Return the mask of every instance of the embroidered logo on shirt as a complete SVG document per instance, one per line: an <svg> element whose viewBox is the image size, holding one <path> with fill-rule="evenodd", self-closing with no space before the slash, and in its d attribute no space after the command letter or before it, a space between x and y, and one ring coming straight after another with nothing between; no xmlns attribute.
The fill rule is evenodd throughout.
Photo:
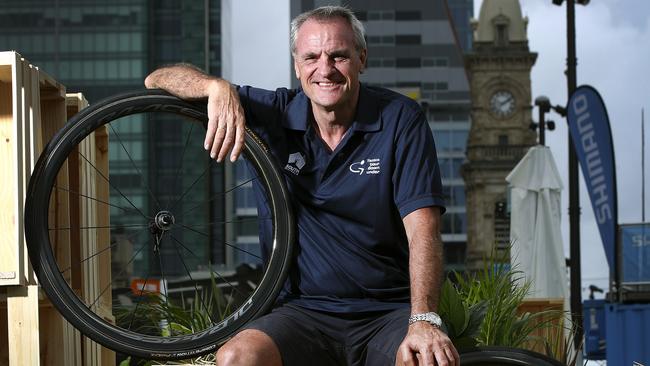
<svg viewBox="0 0 650 366"><path fill-rule="evenodd" d="M300 171L305 165L305 159L302 153L298 152L289 155L287 164L286 165L284 169L296 175L299 175Z"/></svg>
<svg viewBox="0 0 650 366"><path fill-rule="evenodd" d="M355 174L362 175L364 174L369 175L380 174L380 159L375 158L373 159L365 159L358 162L355 162L350 165L349 168L350 171Z"/></svg>

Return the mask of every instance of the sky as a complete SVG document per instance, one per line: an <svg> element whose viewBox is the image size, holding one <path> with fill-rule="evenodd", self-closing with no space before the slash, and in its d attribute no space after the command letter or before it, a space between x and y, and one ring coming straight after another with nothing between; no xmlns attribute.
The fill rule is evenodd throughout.
<svg viewBox="0 0 650 366"><path fill-rule="evenodd" d="M599 91L607 107L613 135L617 175L619 223L641 223L641 109L644 108L650 131L650 0L593 0L586 6L576 5L576 39L578 64L577 75L578 85L589 84ZM255 2L255 11L251 11L251 3L232 0L224 0L224 13L231 13L231 19L239 19L235 24L223 24L232 31L224 36L224 43L237 42L231 54L225 55L224 76L233 82L269 88L288 86L293 75L290 66L287 36L289 19L288 13L289 5L288 0ZM566 67L566 6L554 6L551 0L520 0L523 15L529 18L528 32L529 48L539 54L532 71L532 100L541 95L549 97L553 105L566 105L567 89L564 71ZM588 295L587 286L594 284L606 289L608 285L608 269L602 245L585 185L581 174L581 251L583 299ZM554 155L565 186L562 196L562 233L567 258L569 253L567 154L568 135L565 119L552 112L546 117L556 122L556 130L547 132L546 141ZM264 27L264 36L250 30L272 20L275 27ZM474 16L478 16L482 0L475 0ZM532 115L538 116L536 108ZM647 196L650 190L646 184Z"/></svg>
<svg viewBox="0 0 650 366"><path fill-rule="evenodd" d="M642 179L641 160L642 155L641 110L645 108L646 122L650 122L650 5L647 0L594 0L586 6L576 5L576 51L578 60L577 75L578 85L588 84L596 88L603 98L609 115L613 138L617 177L619 224L642 222L641 183ZM556 6L549 0L520 0L523 15L529 18L528 32L529 48L539 54L532 72L532 98L542 95L548 96L552 104L565 105L567 100L566 70L566 5ZM581 254L583 299L587 297L589 284L595 284L606 289L608 281L608 268L598 230L584 182L580 172L581 240ZM557 129L546 134L547 144L553 153L565 187L562 196L563 215L562 220L562 231L567 258L569 251L567 145L568 134L565 119L551 111L548 117L556 122ZM475 0L475 12L477 16L481 1ZM650 194L646 183L646 196ZM537 118L536 108L532 113Z"/></svg>

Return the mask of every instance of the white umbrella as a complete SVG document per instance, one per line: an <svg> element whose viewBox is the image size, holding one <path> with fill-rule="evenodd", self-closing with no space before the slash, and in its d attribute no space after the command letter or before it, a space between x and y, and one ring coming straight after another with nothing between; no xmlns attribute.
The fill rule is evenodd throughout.
<svg viewBox="0 0 650 366"><path fill-rule="evenodd" d="M511 261L513 267L523 272L525 279L531 281L531 298L567 298L568 290L565 259L560 229L561 225L561 213L560 196L563 186L550 149L545 146L538 145L531 148L505 179L510 184L511 212L510 237L512 242Z"/></svg>

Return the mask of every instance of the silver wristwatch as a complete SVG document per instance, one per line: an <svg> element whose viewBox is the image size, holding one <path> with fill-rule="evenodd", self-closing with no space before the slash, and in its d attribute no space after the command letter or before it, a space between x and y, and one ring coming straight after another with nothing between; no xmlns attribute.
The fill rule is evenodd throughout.
<svg viewBox="0 0 650 366"><path fill-rule="evenodd" d="M442 321L440 317L437 313L433 312L426 312L428 313L423 313L411 315L409 318L409 325L419 321L425 321L433 325L438 328L440 328L442 324Z"/></svg>

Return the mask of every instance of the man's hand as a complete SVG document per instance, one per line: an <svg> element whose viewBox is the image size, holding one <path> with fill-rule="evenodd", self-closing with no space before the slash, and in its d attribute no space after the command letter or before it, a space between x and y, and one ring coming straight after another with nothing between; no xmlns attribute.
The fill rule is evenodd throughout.
<svg viewBox="0 0 650 366"><path fill-rule="evenodd" d="M436 327L426 322L420 321L409 325L407 335L397 351L396 360L396 366L460 366L460 357L452 342L444 332Z"/></svg>
<svg viewBox="0 0 650 366"><path fill-rule="evenodd" d="M234 162L239 156L244 145L245 135L245 119L237 91L228 81L208 75L201 70L192 65L186 64L178 64L160 68L154 71L145 78L144 83L147 88L160 88L182 99L193 100L208 98L208 114L209 120L204 145L205 149L210 152L211 157L219 162L223 160L231 149L230 160Z"/></svg>
<svg viewBox="0 0 650 366"><path fill-rule="evenodd" d="M210 156L221 163L231 149L230 160L234 162L239 156L244 145L245 137L245 118L243 109L240 102L238 93L232 85L224 80L215 80L211 84L208 90L208 101L207 108L209 120L204 143L205 150L210 151Z"/></svg>

